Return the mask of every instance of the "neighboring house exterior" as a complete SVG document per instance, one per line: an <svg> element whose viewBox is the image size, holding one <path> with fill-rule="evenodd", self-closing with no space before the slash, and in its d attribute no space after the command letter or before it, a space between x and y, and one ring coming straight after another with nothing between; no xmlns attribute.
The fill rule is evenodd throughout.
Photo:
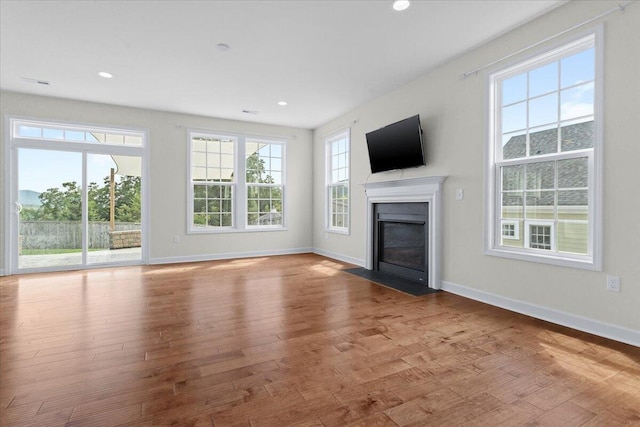
<svg viewBox="0 0 640 427"><path fill-rule="evenodd" d="M588 162L586 158L559 160L556 168L551 160L528 164L526 168L522 165L504 168L502 173L503 185L502 204L502 244L508 246L556 250L563 252L586 254L588 250ZM585 122L539 131L529 135L529 156L557 153L559 140L561 152L593 148L594 132L594 121ZM511 137L503 147L503 155L505 159L525 158L527 147L526 134ZM536 246L535 234L546 234L550 243L548 247L544 245Z"/></svg>

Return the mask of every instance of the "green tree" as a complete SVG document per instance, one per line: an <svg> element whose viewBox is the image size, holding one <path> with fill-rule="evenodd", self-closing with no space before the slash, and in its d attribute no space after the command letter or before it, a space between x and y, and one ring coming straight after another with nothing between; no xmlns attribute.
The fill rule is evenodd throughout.
<svg viewBox="0 0 640 427"><path fill-rule="evenodd" d="M81 220L81 189L74 180L71 182L66 182L62 184L62 189L56 188L51 188L40 194L39 198L43 204L39 207L41 220L76 221Z"/></svg>
<svg viewBox="0 0 640 427"><path fill-rule="evenodd" d="M63 183L61 188L51 188L40 194L41 205L38 209L31 208L23 209L20 215L21 221L38 220L63 221L80 221L82 213L81 207L82 189L75 181ZM115 219L119 222L140 222L141 218L141 177L127 176L121 176L119 182L115 182ZM109 177L105 177L102 187L93 182L88 185L88 215L89 221L110 221L110 186Z"/></svg>
<svg viewBox="0 0 640 427"><path fill-rule="evenodd" d="M120 182L116 183L115 194L115 201L116 209L115 216L117 221L122 222L140 222L141 218L141 181L140 177L132 176L121 176Z"/></svg>
<svg viewBox="0 0 640 427"><path fill-rule="evenodd" d="M247 196L247 202L248 222L251 224L257 224L260 220L261 216L273 210L282 213L282 191L280 186L259 186L250 184L274 184L275 182L272 176L266 173L265 163L256 151L246 158L246 181L248 185Z"/></svg>

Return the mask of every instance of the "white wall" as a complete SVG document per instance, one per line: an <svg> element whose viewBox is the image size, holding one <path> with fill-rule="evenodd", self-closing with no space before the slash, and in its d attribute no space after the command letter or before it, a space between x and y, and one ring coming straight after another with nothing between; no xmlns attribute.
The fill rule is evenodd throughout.
<svg viewBox="0 0 640 427"><path fill-rule="evenodd" d="M314 199L316 216L314 222L314 246L318 252L365 264L365 197L361 183L422 176L448 175L444 185L442 276L445 288L555 321L570 318L565 324L622 339L640 345L640 197L637 192L640 181L640 148L638 126L640 109L640 4L630 5L624 14L617 12L606 17L605 35L604 202L604 272L593 272L493 257L483 254L483 162L485 139L485 79L483 73L460 79L462 73L491 62L578 24L616 6L618 3L589 1L569 3L428 73L421 78L316 129L314 137ZM324 136L336 130L352 126L351 211L351 234L347 236L325 233L323 220ZM364 133L415 114L420 114L427 146L427 167L370 175ZM605 291L606 273L621 276L622 292L618 294ZM465 188L465 200L455 201L456 188Z"/></svg>
<svg viewBox="0 0 640 427"><path fill-rule="evenodd" d="M311 169L312 165L312 132L307 130L140 109L7 92L1 92L0 103L3 143L5 138L5 117L11 115L39 119L100 125L142 128L149 131L150 157L150 263L207 259L231 256L241 256L259 253L284 253L310 250L312 243L310 230L312 225ZM196 235L186 235L187 185L187 128L224 131L290 138L287 147L287 168L286 207L288 231L279 231ZM9 235L5 229L4 208L0 214L0 241L4 242ZM0 249L0 270L6 269L3 245ZM3 187L0 193L1 207L9 202ZM4 148L0 155L0 164L4 168ZM180 236L180 244L173 243L173 236ZM1 174L4 180L4 169Z"/></svg>

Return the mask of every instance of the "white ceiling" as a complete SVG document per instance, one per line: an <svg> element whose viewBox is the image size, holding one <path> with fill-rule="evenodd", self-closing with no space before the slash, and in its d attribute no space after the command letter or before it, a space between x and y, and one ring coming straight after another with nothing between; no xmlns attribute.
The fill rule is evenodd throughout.
<svg viewBox="0 0 640 427"><path fill-rule="evenodd" d="M309 128L314 128L364 103L412 81L429 70L561 4L564 0L471 1L467 0L416 1L404 12L393 12L390 0L361 1L276 1L2 1L0 5L0 87L5 90L241 120ZM98 76L99 71L108 71L116 77L107 80ZM50 81L48 86L26 81L22 78ZM228 52L217 49L219 43L230 45ZM284 107L276 105L281 99L289 103Z"/></svg>

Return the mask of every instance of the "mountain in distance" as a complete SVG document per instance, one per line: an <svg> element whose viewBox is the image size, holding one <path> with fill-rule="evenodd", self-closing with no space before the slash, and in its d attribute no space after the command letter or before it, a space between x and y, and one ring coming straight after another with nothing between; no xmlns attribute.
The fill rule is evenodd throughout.
<svg viewBox="0 0 640 427"><path fill-rule="evenodd" d="M31 207L36 208L41 207L42 203L39 197L41 193L35 191L29 190L19 190L18 199L19 203L24 207Z"/></svg>

